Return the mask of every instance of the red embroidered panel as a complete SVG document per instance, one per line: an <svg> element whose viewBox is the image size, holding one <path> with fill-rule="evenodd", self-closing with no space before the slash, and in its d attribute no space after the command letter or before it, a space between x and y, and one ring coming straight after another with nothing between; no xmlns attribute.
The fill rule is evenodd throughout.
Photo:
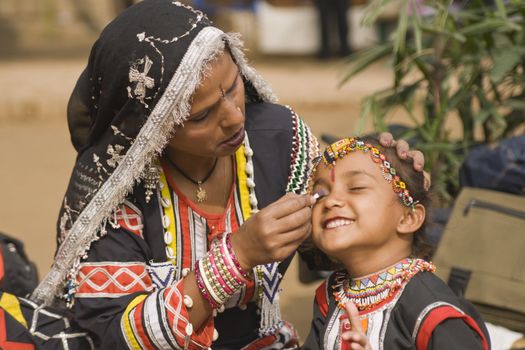
<svg viewBox="0 0 525 350"><path fill-rule="evenodd" d="M144 263L132 262L127 263L125 262L103 262L99 263L82 263L76 278L77 286L76 297L116 297L126 295L137 292L150 292L153 288L153 284Z"/></svg>
<svg viewBox="0 0 525 350"><path fill-rule="evenodd" d="M122 228L143 238L143 230L142 215L138 209L134 210L134 209L124 203L116 213L116 218L117 222Z"/></svg>

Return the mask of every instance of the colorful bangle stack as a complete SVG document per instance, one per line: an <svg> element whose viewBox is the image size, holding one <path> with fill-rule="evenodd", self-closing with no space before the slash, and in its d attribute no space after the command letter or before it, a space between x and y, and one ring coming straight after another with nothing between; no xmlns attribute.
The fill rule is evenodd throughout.
<svg viewBox="0 0 525 350"><path fill-rule="evenodd" d="M213 241L210 249L204 257L195 263L195 275L198 287L202 295L209 303L212 309L218 309L236 292L243 287L250 278L250 274L242 268L233 251L230 241L230 233L226 233Z"/></svg>

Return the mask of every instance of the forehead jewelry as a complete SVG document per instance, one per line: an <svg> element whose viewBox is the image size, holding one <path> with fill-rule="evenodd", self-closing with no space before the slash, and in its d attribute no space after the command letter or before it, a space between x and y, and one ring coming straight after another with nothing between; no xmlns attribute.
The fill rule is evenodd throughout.
<svg viewBox="0 0 525 350"><path fill-rule="evenodd" d="M387 182L392 184L392 187L394 191L399 197L402 203L406 206L414 209L414 205L418 203L418 201L414 201L405 182L395 173L397 173L395 169L386 158L386 156L377 148L371 144L363 142L357 138L344 138L326 147L319 161L322 160L325 165L330 165L334 166L337 160L352 152L359 150L369 154L373 162L379 165L382 171L382 175Z"/></svg>

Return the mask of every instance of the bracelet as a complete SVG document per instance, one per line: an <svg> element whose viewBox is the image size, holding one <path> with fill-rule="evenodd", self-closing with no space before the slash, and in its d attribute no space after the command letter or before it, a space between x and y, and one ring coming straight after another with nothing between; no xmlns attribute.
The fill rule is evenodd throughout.
<svg viewBox="0 0 525 350"><path fill-rule="evenodd" d="M195 263L194 268L195 275L198 288L204 298L213 310L222 309L227 300L239 290L245 286L248 280L251 280L250 273L242 268L234 253L230 240L230 233L227 233L212 241L210 249L205 256Z"/></svg>
<svg viewBox="0 0 525 350"><path fill-rule="evenodd" d="M209 256L209 260L208 269L211 269L211 272L213 272L213 276L212 277L216 283L220 284L220 285L228 295L232 295L235 293L234 292L226 282L223 278L221 274L218 269L218 266L215 260L214 254L210 254Z"/></svg>
<svg viewBox="0 0 525 350"><path fill-rule="evenodd" d="M199 266L199 262L198 260L195 264L195 270L194 268L195 274L196 283L198 287L198 288L202 295L208 302L212 309L216 309L219 307L208 293L207 290L204 285L200 271Z"/></svg>
<svg viewBox="0 0 525 350"><path fill-rule="evenodd" d="M226 261L223 265L223 269L228 271L228 274L236 284L241 285L246 283L246 279L244 279L240 273L235 267L233 264L225 246L221 245L219 248L222 255Z"/></svg>
<svg viewBox="0 0 525 350"><path fill-rule="evenodd" d="M232 292L242 287L245 282L239 279L235 279L228 267L224 262L224 259L213 259L217 262L216 267L218 271L218 278L222 280L228 287ZM223 256L221 248L218 244L213 247L213 252L212 256Z"/></svg>
<svg viewBox="0 0 525 350"><path fill-rule="evenodd" d="M240 264L235 254L231 245L230 234L228 233L224 235L224 240L229 254L228 254L232 261L234 265L241 274L245 279L251 279L249 272L243 269Z"/></svg>

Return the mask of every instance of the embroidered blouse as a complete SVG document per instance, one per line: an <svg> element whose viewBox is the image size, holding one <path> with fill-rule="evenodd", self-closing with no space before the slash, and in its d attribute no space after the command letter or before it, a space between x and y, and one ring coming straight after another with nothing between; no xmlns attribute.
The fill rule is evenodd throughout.
<svg viewBox="0 0 525 350"><path fill-rule="evenodd" d="M481 318L472 305L465 300L454 295L450 289L437 277L431 271L418 272L402 282L392 293L386 293L369 307L360 308L359 313L362 327L373 349L384 350L410 349L415 350L438 349L489 349L488 333ZM338 305L341 285L337 278L347 274L340 271L332 274L316 291L311 330L302 349L307 350L333 349L338 350L350 349L350 343L341 340L342 332L351 328L345 311ZM376 275L371 279L361 280L359 284L360 294L370 291L374 294L381 295L381 290L376 287L380 275Z"/></svg>

